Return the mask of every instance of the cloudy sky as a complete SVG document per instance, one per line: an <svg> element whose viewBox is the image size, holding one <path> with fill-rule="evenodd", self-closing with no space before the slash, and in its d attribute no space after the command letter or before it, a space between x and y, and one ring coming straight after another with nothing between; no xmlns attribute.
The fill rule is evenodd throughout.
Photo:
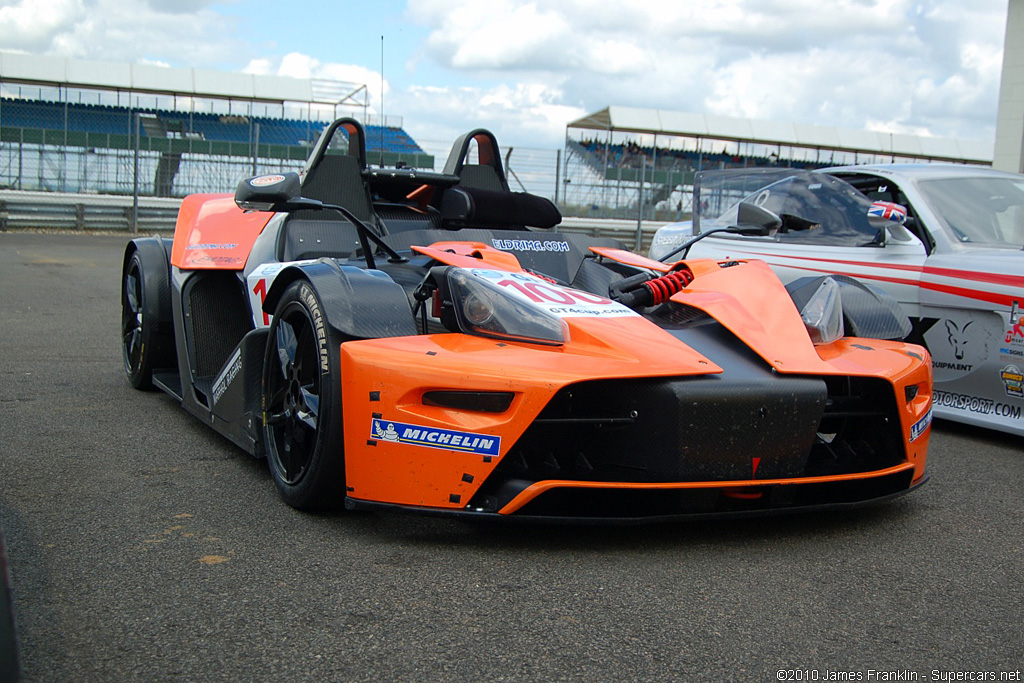
<svg viewBox="0 0 1024 683"><path fill-rule="evenodd" d="M989 141L993 140L1008 0L674 0L363 0L299 0L0 0L0 50L91 59L365 82L375 111L383 104L384 114L403 116L406 129L419 140L447 140L477 125L492 128L503 143L534 147L561 147L567 121L614 104Z"/></svg>

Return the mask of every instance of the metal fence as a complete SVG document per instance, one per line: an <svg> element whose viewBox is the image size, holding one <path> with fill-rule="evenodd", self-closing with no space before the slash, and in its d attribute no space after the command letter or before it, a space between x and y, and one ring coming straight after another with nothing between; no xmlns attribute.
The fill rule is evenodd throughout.
<svg viewBox="0 0 1024 683"><path fill-rule="evenodd" d="M330 119L284 120L292 112L259 110L256 103L213 101L138 96L132 94L37 88L0 84L0 192L5 192L4 228L35 224L39 227L123 229L134 224L172 225L159 198L180 198L192 193L232 192L241 178L257 174L301 170L321 127ZM653 178L618 177L610 180L589 167L571 147L564 150L514 146L503 149L508 180L513 191L525 191L553 199L565 216L578 217L589 225L604 220L662 223L686 217L682 201L666 201L659 195ZM374 162L390 165L400 162L422 169L428 161L437 172L444 167L452 141L416 141L426 154L404 156L400 153L370 154ZM254 117L281 116L281 125L300 125L299 140L290 144L267 143L271 135L262 135ZM211 115L236 128L237 140L206 139L201 125L213 125ZM390 117L387 121L368 120L365 112L331 112L327 115L354 114L371 125L390 127L403 123ZM56 193L52 198L14 194L9 192ZM96 202L80 200L77 195L107 197Z"/></svg>
<svg viewBox="0 0 1024 683"><path fill-rule="evenodd" d="M173 231L181 200L173 198L138 198L137 206L133 197L29 191L0 190L0 231L31 230L101 232L105 231L150 233L169 233ZM654 233L661 223L639 223L635 220L623 220L567 217L553 232L566 232L619 239L627 249L646 253Z"/></svg>

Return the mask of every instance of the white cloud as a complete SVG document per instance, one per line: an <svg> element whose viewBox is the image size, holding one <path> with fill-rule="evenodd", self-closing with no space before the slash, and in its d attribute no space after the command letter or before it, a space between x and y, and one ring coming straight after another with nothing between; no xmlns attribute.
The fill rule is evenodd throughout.
<svg viewBox="0 0 1024 683"><path fill-rule="evenodd" d="M558 147L563 143L566 122L586 114L582 108L561 104L562 92L542 84L518 84L514 86L501 85L486 89L465 87L459 88L415 87L394 97L405 120L405 127L417 140L434 141L450 141L462 133L481 126L492 130L502 145L515 144L530 147Z"/></svg>
<svg viewBox="0 0 1024 683"><path fill-rule="evenodd" d="M490 83L545 83L561 92L561 104L593 110L615 104L852 127L889 124L894 129L983 138L991 136L994 123L1006 0L987 0L971 3L905 0L838 0L824 4L816 0L711 0L699 3L627 0L614 3L579 0L410 0L410 16L430 29L425 54L452 71Z"/></svg>
<svg viewBox="0 0 1024 683"><path fill-rule="evenodd" d="M212 66L230 59L240 51L241 45L233 35L234 20L206 7L208 0L191 0L184 5L165 0L18 0L0 8L0 49L99 60L137 62L144 60L159 61L185 66Z"/></svg>
<svg viewBox="0 0 1024 683"><path fill-rule="evenodd" d="M245 73L284 76L302 79L324 79L365 86L369 96L370 110L376 113L380 111L382 87L386 98L390 89L388 82L382 79L379 71L358 65L323 62L316 58L299 52L291 52L279 58L254 58L241 70Z"/></svg>
<svg viewBox="0 0 1024 683"><path fill-rule="evenodd" d="M703 0L699 3L659 0L410 0L403 20L420 24L414 33L424 40L403 44L407 70L382 83L380 71L354 62L364 56L369 64L377 57L338 43L342 59L327 61L307 43L292 38L302 32L282 30L257 43L240 30L244 20L255 21L246 2L202 0L0 0L0 49L95 59L217 69L245 64L246 72L365 83L375 112L384 94L386 113L403 115L409 129L458 131L478 124L498 128L518 144L560 144L567 120L614 104L860 128L865 127L982 139L993 137L1007 0L831 0ZM281 23L300 19L282 16Z"/></svg>
<svg viewBox="0 0 1024 683"><path fill-rule="evenodd" d="M29 52L39 52L41 47L48 46L54 37L85 18L86 10L81 0L21 0L18 2L0 7L0 39L5 49L17 49Z"/></svg>

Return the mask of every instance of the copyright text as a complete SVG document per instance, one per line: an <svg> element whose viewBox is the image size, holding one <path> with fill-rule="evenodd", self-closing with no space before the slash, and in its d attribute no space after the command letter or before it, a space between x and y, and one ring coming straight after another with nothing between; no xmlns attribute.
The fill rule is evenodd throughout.
<svg viewBox="0 0 1024 683"><path fill-rule="evenodd" d="M869 669L861 670L821 669L779 669L776 674L776 680L790 682L823 681L873 681L946 682L951 683L972 682L1022 681L1021 670L996 671L992 670L957 670L935 669L927 670L905 669L883 670Z"/></svg>

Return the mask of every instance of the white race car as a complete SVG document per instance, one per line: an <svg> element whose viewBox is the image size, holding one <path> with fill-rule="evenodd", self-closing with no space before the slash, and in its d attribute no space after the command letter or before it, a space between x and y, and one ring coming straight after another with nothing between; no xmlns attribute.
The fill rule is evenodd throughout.
<svg viewBox="0 0 1024 683"><path fill-rule="evenodd" d="M913 324L908 340L925 345L932 354L935 381L934 412L939 417L1024 435L1024 248L1024 176L962 165L875 165L832 168L814 172L789 169L742 169L699 173L694 188L694 221L666 225L656 233L649 256L672 262L681 258L760 259L768 262L785 283L809 275L839 273L882 288L899 302ZM775 214L777 220L757 220L758 226L744 225L751 217ZM687 242L702 234L706 237L686 246ZM752 205L768 212L751 211Z"/></svg>

